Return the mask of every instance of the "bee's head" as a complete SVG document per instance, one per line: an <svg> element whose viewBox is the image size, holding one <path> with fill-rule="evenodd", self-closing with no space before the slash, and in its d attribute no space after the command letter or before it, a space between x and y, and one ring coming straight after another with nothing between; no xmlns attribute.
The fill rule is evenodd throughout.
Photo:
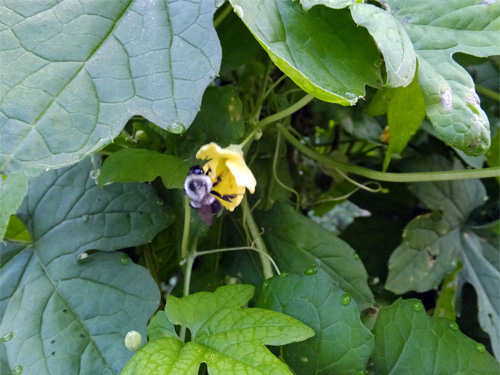
<svg viewBox="0 0 500 375"><path fill-rule="evenodd" d="M203 175L206 173L200 165L193 165L189 170L188 175Z"/></svg>

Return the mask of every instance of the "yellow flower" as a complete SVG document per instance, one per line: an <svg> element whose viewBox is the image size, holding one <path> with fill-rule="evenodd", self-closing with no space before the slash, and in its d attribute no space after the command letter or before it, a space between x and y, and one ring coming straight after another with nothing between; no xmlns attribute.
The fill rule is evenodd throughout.
<svg viewBox="0 0 500 375"><path fill-rule="evenodd" d="M214 185L212 190L218 193L222 196L227 196L236 195L230 202L216 197L224 208L232 211L240 204L243 198L246 188L253 194L255 190L256 182L255 178L245 162L241 146L237 145L231 145L226 148L222 148L214 142L202 146L196 155L196 159L209 160L203 167L205 171L209 171L209 176Z"/></svg>

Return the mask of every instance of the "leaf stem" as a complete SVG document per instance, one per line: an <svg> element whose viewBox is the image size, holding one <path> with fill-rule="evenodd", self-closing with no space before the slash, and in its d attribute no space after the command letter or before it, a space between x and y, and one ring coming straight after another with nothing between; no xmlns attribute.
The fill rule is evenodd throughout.
<svg viewBox="0 0 500 375"><path fill-rule="evenodd" d="M278 124L277 127L284 137L298 150L304 154L332 168L336 168L374 180L392 182L419 182L442 181L496 177L500 177L500 167L493 167L480 169L470 170L438 171L409 173L392 173L376 171L329 158L316 152L305 145L298 140L282 125Z"/></svg>
<svg viewBox="0 0 500 375"><path fill-rule="evenodd" d="M271 263L268 258L269 258L269 254L257 226L250 209L246 196L245 196L242 202L243 207L244 218L245 220L256 248L258 249L261 260L264 278L267 279L273 276L273 273Z"/></svg>

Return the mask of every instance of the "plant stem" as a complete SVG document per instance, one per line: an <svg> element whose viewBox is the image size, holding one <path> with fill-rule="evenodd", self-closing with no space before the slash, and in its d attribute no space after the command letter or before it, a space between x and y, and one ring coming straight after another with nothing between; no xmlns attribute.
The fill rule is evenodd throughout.
<svg viewBox="0 0 500 375"><path fill-rule="evenodd" d="M500 177L500 167L495 167L471 170L463 170L428 172L406 173L390 173L370 170L370 169L331 159L314 151L299 141L283 126L278 123L277 128L290 143L298 150L308 156L328 166L339 169L375 180L391 182L418 182L441 181L481 178L496 177Z"/></svg>
<svg viewBox="0 0 500 375"><path fill-rule="evenodd" d="M476 85L475 88L477 93L478 93L489 98L497 101L500 102L500 94L492 90L482 86L478 85Z"/></svg>
<svg viewBox="0 0 500 375"><path fill-rule="evenodd" d="M250 231L251 236L255 244L255 246L259 251L263 271L264 279L267 279L273 276L273 273L271 263L268 258L269 254L253 217L249 206L247 200L245 196L242 202L245 220L247 224Z"/></svg>
<svg viewBox="0 0 500 375"><path fill-rule="evenodd" d="M184 216L184 224L182 240L181 245L181 259L186 259L188 256L188 247L190 227L191 215L191 208L189 204L190 198L186 195L185 194L184 201L184 209L185 207Z"/></svg>
<svg viewBox="0 0 500 375"><path fill-rule="evenodd" d="M314 99L314 96L310 94L306 94L304 97L289 107L281 111L267 117L263 119L256 124L254 128L251 132L239 146L243 147L259 132L266 126L272 123L282 119L291 115L306 105L312 100Z"/></svg>
<svg viewBox="0 0 500 375"><path fill-rule="evenodd" d="M219 25L232 10L232 7L228 4L226 4L226 6L222 12L221 10L221 12L214 21L214 28L217 28Z"/></svg>
<svg viewBox="0 0 500 375"><path fill-rule="evenodd" d="M239 247L227 248L208 250L200 252L196 252L196 256L208 255L211 254L229 251L233 251L250 250L254 251L260 254L265 256L272 264L278 275L280 274L280 271L278 267L275 262L270 255L254 247L251 247L246 246L242 247Z"/></svg>

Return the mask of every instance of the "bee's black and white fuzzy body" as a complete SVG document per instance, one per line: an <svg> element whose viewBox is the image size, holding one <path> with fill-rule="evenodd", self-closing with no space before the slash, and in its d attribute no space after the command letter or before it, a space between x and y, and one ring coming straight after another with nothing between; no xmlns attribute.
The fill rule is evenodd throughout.
<svg viewBox="0 0 500 375"><path fill-rule="evenodd" d="M209 172L205 173L201 166L195 165L190 168L188 175L185 181L184 188L185 192L191 200L190 204L192 208L196 208L201 219L206 225L211 225L213 219L213 215L217 214L221 210L221 205L214 195L221 196L212 190L214 185L208 174ZM223 199L229 200L232 198L220 197Z"/></svg>

